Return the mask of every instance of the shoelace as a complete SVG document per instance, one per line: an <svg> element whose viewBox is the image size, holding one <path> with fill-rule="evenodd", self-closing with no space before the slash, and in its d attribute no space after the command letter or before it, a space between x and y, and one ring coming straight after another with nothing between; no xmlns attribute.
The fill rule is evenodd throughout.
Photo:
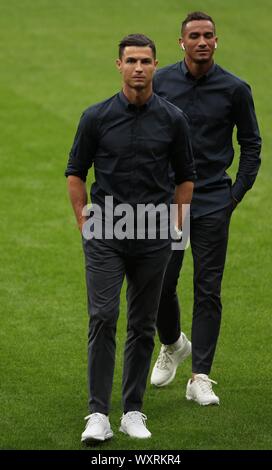
<svg viewBox="0 0 272 470"><path fill-rule="evenodd" d="M125 417L130 419L134 424L144 424L145 426L145 421L147 420L147 416L140 412L136 411L134 412L130 412L126 413Z"/></svg>
<svg viewBox="0 0 272 470"><path fill-rule="evenodd" d="M86 426L89 424L95 424L100 422L103 421L103 417L98 413L93 413L83 418L87 421Z"/></svg>
<svg viewBox="0 0 272 470"><path fill-rule="evenodd" d="M208 377L198 377L194 380L197 380L200 387L202 393L205 394L212 394L214 393L212 389L212 383L217 385L217 382L213 380Z"/></svg>
<svg viewBox="0 0 272 470"><path fill-rule="evenodd" d="M173 354L173 350L170 349L170 347L166 345L162 345L158 358L157 363L157 367L160 369L168 369L168 363L171 363L171 354Z"/></svg>

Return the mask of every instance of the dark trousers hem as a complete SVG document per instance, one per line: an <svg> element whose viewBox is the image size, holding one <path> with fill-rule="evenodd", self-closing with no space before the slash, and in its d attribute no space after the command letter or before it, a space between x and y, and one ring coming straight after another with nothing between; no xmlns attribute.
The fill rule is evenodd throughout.
<svg viewBox="0 0 272 470"><path fill-rule="evenodd" d="M200 367L196 368L192 367L192 374L204 374L209 375L209 374L211 370L211 368Z"/></svg>
<svg viewBox="0 0 272 470"><path fill-rule="evenodd" d="M99 413L103 414L107 416L109 415L109 410L105 408L97 407L92 407L92 409L90 411L91 415L93 413Z"/></svg>
<svg viewBox="0 0 272 470"><path fill-rule="evenodd" d="M129 413L127 412L137 411L141 412L141 408L138 404L137 406L135 405L130 405L124 408L124 414Z"/></svg>

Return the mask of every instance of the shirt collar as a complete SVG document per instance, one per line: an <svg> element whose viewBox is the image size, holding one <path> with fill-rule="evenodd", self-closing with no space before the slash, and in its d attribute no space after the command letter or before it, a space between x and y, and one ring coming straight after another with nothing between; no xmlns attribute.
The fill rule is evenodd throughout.
<svg viewBox="0 0 272 470"><path fill-rule="evenodd" d="M191 79L195 80L195 79L191 74L185 62L185 60L184 60L179 64L181 64L181 68L180 66L182 72L187 78L191 78ZM200 80L204 78L208 77L213 74L214 70L215 70L216 64L213 62L212 66L209 69L206 74L203 75L200 79Z"/></svg>
<svg viewBox="0 0 272 470"><path fill-rule="evenodd" d="M149 108L154 98L154 93L152 93L152 94L145 104L144 104L141 106L137 106L134 104L129 102L129 101L125 95L122 90L121 90L118 95L121 102L125 107L126 109L134 111L139 110L139 111L143 111Z"/></svg>

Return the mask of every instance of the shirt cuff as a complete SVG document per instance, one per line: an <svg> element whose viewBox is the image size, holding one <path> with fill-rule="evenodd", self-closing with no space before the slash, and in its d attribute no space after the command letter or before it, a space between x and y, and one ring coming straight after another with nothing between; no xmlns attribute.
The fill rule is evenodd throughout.
<svg viewBox="0 0 272 470"><path fill-rule="evenodd" d="M177 177L179 176L175 175L174 179L177 186L187 181L195 182L197 179L196 174L194 173L189 173L185 175L184 176L184 173L182 177Z"/></svg>
<svg viewBox="0 0 272 470"><path fill-rule="evenodd" d="M242 182L240 181L236 181L232 187L231 191L233 199L237 202L240 202L243 198L246 192L246 190Z"/></svg>
<svg viewBox="0 0 272 470"><path fill-rule="evenodd" d="M79 171L75 170L67 170L66 169L65 174L66 177L70 176L70 175L79 177L83 182L86 182L86 175L85 175Z"/></svg>

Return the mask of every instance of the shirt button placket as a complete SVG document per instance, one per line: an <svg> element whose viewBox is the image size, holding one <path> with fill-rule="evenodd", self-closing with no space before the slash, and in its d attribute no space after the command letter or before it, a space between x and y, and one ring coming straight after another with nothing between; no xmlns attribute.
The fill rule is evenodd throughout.
<svg viewBox="0 0 272 470"><path fill-rule="evenodd" d="M196 107L197 97L197 81L195 80L192 86L191 92L190 95L189 114L191 117L191 121L192 129L193 129L196 123L195 111Z"/></svg>
<svg viewBox="0 0 272 470"><path fill-rule="evenodd" d="M133 202L133 198L135 190L135 186L137 186L136 177L137 158L138 148L137 149L138 143L138 132L139 118L139 114L138 110L135 110L135 116L132 122L131 134L132 136L131 154L130 173L130 188L131 202Z"/></svg>

